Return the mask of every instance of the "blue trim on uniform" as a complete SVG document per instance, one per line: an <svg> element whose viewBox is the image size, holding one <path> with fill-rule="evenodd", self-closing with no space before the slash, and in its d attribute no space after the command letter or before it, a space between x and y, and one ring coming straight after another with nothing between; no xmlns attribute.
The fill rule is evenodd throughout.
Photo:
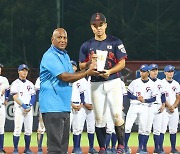
<svg viewBox="0 0 180 154"><path fill-rule="evenodd" d="M161 96L161 102L164 103L166 102L166 97L164 92Z"/></svg>
<svg viewBox="0 0 180 154"><path fill-rule="evenodd" d="M10 94L10 89L6 89L5 92L5 100L7 100L8 102Z"/></svg>
<svg viewBox="0 0 180 154"><path fill-rule="evenodd" d="M127 92L127 97L133 100L137 100L137 96L134 95L128 91Z"/></svg>
<svg viewBox="0 0 180 154"><path fill-rule="evenodd" d="M34 106L33 105L35 104L36 100L36 95L35 94L31 96L30 105Z"/></svg>
<svg viewBox="0 0 180 154"><path fill-rule="evenodd" d="M156 101L156 96L153 97L148 99L145 99L145 103L151 103Z"/></svg>

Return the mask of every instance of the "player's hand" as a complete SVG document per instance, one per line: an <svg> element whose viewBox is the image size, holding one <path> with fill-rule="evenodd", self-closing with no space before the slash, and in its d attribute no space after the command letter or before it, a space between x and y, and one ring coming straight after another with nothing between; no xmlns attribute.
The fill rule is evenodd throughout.
<svg viewBox="0 0 180 154"><path fill-rule="evenodd" d="M105 70L104 69L105 73L101 73L98 75L106 79L110 76L110 71L109 70Z"/></svg>
<svg viewBox="0 0 180 154"><path fill-rule="evenodd" d="M173 104L172 106L169 107L169 111L172 113L173 113L175 108Z"/></svg>
<svg viewBox="0 0 180 154"><path fill-rule="evenodd" d="M93 108L92 104L85 103L84 106L85 106L87 110L93 110Z"/></svg>
<svg viewBox="0 0 180 154"><path fill-rule="evenodd" d="M92 62L89 67L89 68L86 72L87 75L90 76L98 76L100 74L97 70L96 67L96 63L94 62Z"/></svg>
<svg viewBox="0 0 180 154"><path fill-rule="evenodd" d="M163 102L163 105L159 108L158 113L162 113L163 112L165 108L165 104Z"/></svg>
<svg viewBox="0 0 180 154"><path fill-rule="evenodd" d="M137 98L141 103L145 103L145 101L143 97L144 96L138 96Z"/></svg>

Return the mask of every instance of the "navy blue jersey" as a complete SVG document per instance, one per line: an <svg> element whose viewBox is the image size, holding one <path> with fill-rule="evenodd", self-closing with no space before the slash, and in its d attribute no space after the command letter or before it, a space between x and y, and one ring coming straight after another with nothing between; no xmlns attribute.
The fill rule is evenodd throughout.
<svg viewBox="0 0 180 154"><path fill-rule="evenodd" d="M79 60L81 63L89 61L90 58L92 54L96 54L96 50L107 51L108 51L107 57L105 65L105 69L108 70L115 66L121 59L126 59L127 57L126 51L123 44L121 40L115 37L111 36L107 36L107 37L105 40L101 41L95 40L95 38L93 38L86 42L82 44L81 48L80 49ZM118 72L114 74L111 74L108 79L102 78L104 77L96 76L92 76L91 81L94 82L105 81L114 79L120 77L120 73Z"/></svg>

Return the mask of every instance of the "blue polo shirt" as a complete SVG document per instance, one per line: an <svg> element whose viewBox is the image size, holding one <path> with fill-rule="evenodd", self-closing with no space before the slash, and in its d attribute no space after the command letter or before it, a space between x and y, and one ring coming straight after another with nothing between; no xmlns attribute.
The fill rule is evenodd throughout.
<svg viewBox="0 0 180 154"><path fill-rule="evenodd" d="M71 100L72 88L71 83L60 80L57 76L65 72L73 73L73 69L70 60L69 56L66 51L62 51L55 47L56 46L51 45L51 46L44 54L41 61L40 68L40 88L39 99L40 109L41 113L52 112L70 112Z"/></svg>

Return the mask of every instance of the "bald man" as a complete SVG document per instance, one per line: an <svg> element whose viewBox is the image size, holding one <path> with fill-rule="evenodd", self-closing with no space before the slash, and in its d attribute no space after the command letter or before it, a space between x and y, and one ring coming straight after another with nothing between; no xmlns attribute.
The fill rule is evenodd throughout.
<svg viewBox="0 0 180 154"><path fill-rule="evenodd" d="M67 45L67 32L63 28L59 28L54 30L51 40L52 44L50 48L45 52L42 58L40 66L40 91L39 95L40 111L42 115L46 130L47 134L47 144L48 154L58 154L56 153L66 154L68 150L69 137L70 117L71 101L72 85L71 83L87 76L96 75L100 74L94 70L96 64L92 62L87 70L83 70L79 72L74 73L70 60L69 56L65 49Z"/></svg>

